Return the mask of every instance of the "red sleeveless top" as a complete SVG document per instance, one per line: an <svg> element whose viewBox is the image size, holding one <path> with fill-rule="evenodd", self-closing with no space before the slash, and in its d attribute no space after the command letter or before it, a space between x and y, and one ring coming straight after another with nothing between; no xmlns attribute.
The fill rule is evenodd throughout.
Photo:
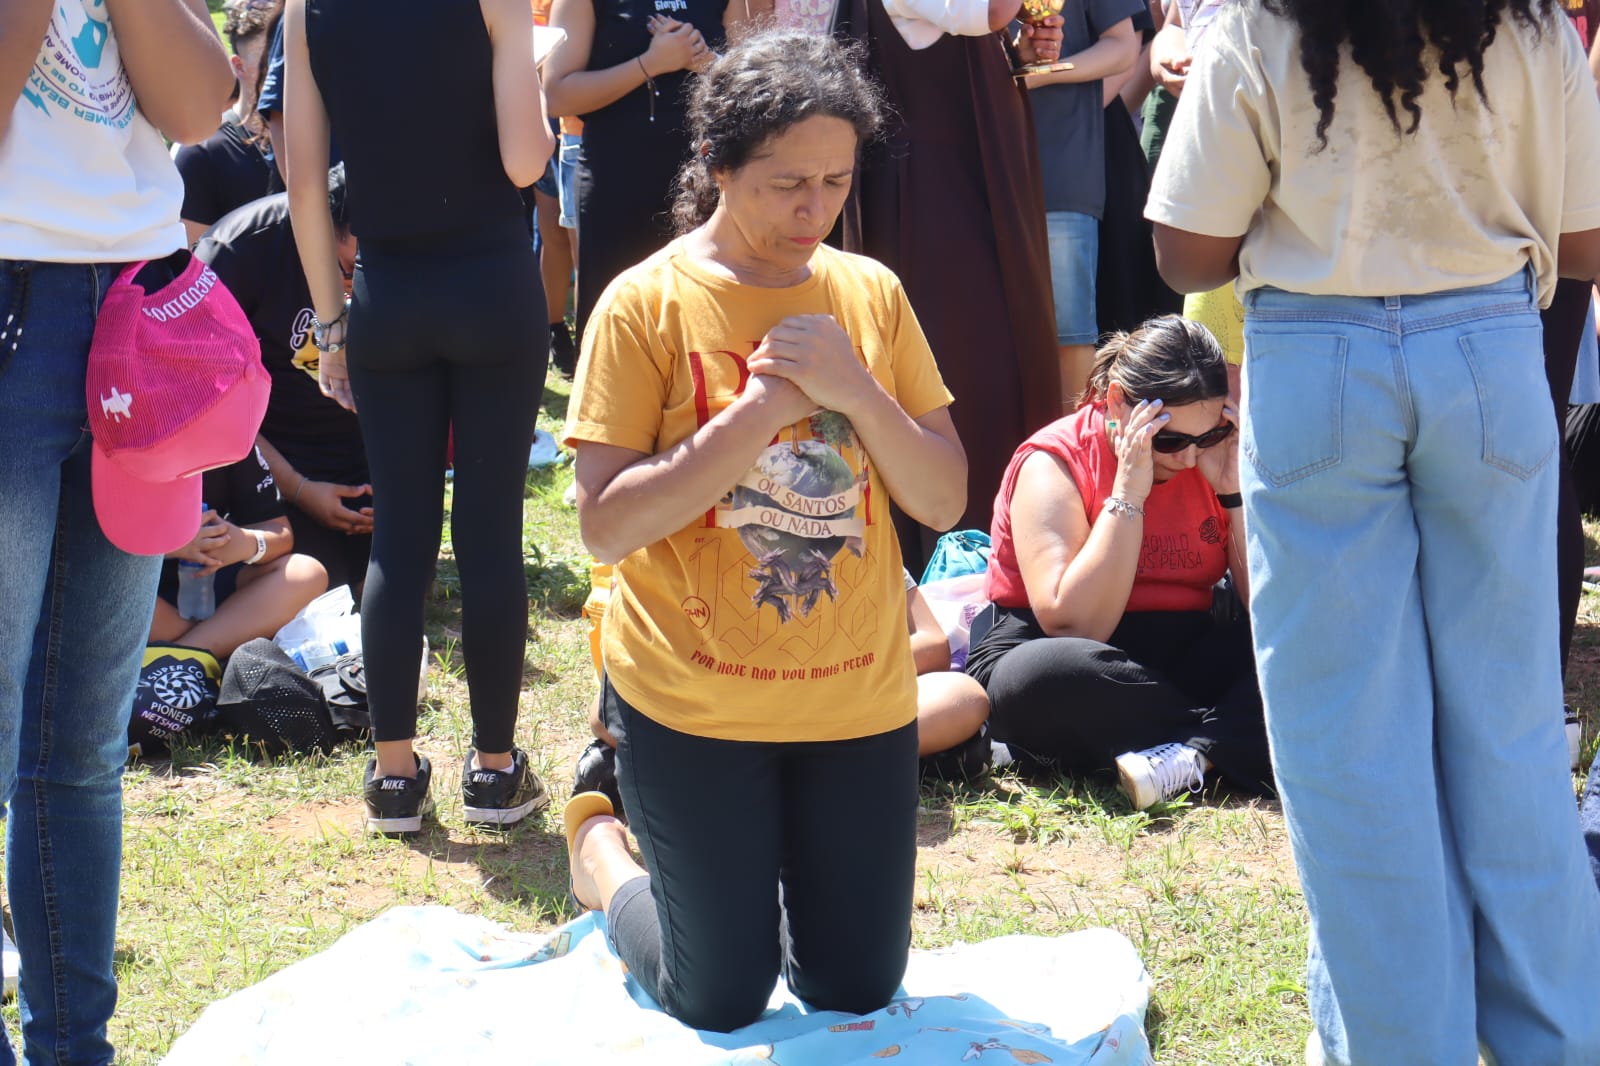
<svg viewBox="0 0 1600 1066"><path fill-rule="evenodd" d="M1227 571L1228 515L1199 469L1192 468L1154 486L1144 505L1144 538L1138 569L1125 611L1203 611L1211 609L1212 587ZM1009 463L995 501L987 582L987 598L1004 607L1030 607L1017 559L1008 509L1023 462L1035 452L1046 452L1064 461L1074 481L1091 527L1098 521L1127 521L1102 511L1104 501L1111 495L1117 463L1106 436L1104 404L1092 404L1048 425L1022 444Z"/></svg>

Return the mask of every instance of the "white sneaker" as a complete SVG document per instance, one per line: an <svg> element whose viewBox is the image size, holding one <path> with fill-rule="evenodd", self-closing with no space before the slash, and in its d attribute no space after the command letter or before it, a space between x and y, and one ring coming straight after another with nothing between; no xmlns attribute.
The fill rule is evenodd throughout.
<svg viewBox="0 0 1600 1066"><path fill-rule="evenodd" d="M20 954L10 934L0 924L0 970L3 970L3 998L10 998L16 994L20 971Z"/></svg>
<svg viewBox="0 0 1600 1066"><path fill-rule="evenodd" d="M1172 743L1141 751L1125 753L1116 759L1120 790L1127 796L1136 810L1144 810L1158 803L1170 800L1185 791L1197 792L1204 786L1204 774L1209 765L1199 751L1185 745Z"/></svg>
<svg viewBox="0 0 1600 1066"><path fill-rule="evenodd" d="M1325 1066L1325 1057L1318 1032L1314 1029L1308 1034L1305 1050L1305 1060L1306 1066Z"/></svg>
<svg viewBox="0 0 1600 1066"><path fill-rule="evenodd" d="M1577 714L1568 707L1564 707L1564 718L1566 735L1569 753L1570 769L1574 772L1579 771L1580 767L1582 743L1582 724Z"/></svg>

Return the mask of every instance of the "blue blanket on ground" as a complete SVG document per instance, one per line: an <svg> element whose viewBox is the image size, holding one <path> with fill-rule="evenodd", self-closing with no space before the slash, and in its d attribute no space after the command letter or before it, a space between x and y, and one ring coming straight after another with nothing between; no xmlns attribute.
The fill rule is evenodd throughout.
<svg viewBox="0 0 1600 1066"><path fill-rule="evenodd" d="M520 934L445 907L395 909L346 935L328 949L210 1007L163 1059L165 1066L279 1066L391 1063L426 1066L486 1061L478 1055L497 1052L522 1066L627 1063L673 1066L762 1063L784 1066L843 1066L889 1059L915 1064L980 1063L990 1066L1153 1066L1143 1027L1150 981L1132 944L1115 932L1097 928L1056 938L1014 936L936 951L913 951L900 998L881 1011L863 1016L805 1010L780 982L762 1019L730 1035L691 1030L665 1015L628 976L606 941L603 916L592 913L546 934Z"/></svg>

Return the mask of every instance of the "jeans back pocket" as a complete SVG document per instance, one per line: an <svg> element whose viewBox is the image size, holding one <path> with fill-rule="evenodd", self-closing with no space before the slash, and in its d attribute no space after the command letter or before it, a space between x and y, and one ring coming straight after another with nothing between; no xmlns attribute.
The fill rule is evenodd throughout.
<svg viewBox="0 0 1600 1066"><path fill-rule="evenodd" d="M1457 339L1475 384L1481 420L1483 462L1526 482L1554 456L1558 438L1552 421L1548 387L1543 368L1543 330L1539 324L1466 333Z"/></svg>
<svg viewBox="0 0 1600 1066"><path fill-rule="evenodd" d="M1348 339L1340 334L1284 332L1251 328L1247 321L1244 379L1244 412L1241 442L1247 458L1263 481L1275 486L1286 485L1337 465L1342 459L1342 412Z"/></svg>

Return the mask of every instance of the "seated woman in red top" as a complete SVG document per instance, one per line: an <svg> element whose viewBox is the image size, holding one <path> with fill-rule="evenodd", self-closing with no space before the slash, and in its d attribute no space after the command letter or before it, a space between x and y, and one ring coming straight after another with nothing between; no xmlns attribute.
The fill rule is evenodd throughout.
<svg viewBox="0 0 1600 1066"><path fill-rule="evenodd" d="M992 704L991 733L1023 761L1079 773L1117 769L1121 787L1138 810L1200 788L1213 768L1241 791L1270 793L1272 775L1244 605L1248 595L1238 471L1237 414L1229 403L1226 366L1220 346L1204 326L1165 316L1114 338L1098 352L1089 388L1078 411L1049 425L1024 442L1011 460L995 502L987 595L997 605L994 626L972 651L966 671L984 686Z"/></svg>

